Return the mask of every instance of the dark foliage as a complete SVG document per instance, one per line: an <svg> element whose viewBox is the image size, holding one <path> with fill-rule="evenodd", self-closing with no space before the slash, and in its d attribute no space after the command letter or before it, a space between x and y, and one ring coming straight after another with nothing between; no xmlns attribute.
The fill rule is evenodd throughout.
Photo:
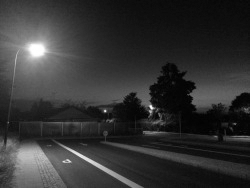
<svg viewBox="0 0 250 188"><path fill-rule="evenodd" d="M38 121L40 121L44 120L49 117L55 113L55 109L53 105L50 101L46 101L42 99L39 99L41 100L37 103L36 101L32 106L29 114L29 117L27 117L31 120Z"/></svg>
<svg viewBox="0 0 250 188"><path fill-rule="evenodd" d="M103 115L102 111L98 108L93 106L89 106L89 108L88 106L86 110L85 110L88 115L94 118L103 119Z"/></svg>
<svg viewBox="0 0 250 188"><path fill-rule="evenodd" d="M212 104L212 108L207 111L207 113L209 116L211 121L218 123L220 123L226 118L224 118L226 114L226 106L221 103L217 104Z"/></svg>
<svg viewBox="0 0 250 188"><path fill-rule="evenodd" d="M118 104L114 107L113 112L113 117L114 117L123 121L133 121L148 117L148 113L144 106L141 105L141 100L135 95L138 95L134 92L131 92L131 93L124 97L123 103Z"/></svg>
<svg viewBox="0 0 250 188"><path fill-rule="evenodd" d="M240 112L250 114L250 93L242 93L233 100L230 107L230 111L235 112Z"/></svg>
<svg viewBox="0 0 250 188"><path fill-rule="evenodd" d="M161 74L158 78L156 83L150 86L150 91L151 99L150 101L154 107L161 109L166 113L173 114L178 114L180 110L183 114L189 113L195 111L195 107L192 103L193 97L192 99L191 93L196 87L195 88L195 83L191 81L186 81L183 77L185 76L186 72L180 72L175 64L167 63L166 65L162 67Z"/></svg>

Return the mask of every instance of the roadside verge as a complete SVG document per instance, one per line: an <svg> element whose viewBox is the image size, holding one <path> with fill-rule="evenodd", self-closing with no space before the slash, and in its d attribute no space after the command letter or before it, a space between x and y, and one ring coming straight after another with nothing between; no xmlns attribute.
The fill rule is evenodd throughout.
<svg viewBox="0 0 250 188"><path fill-rule="evenodd" d="M116 147L142 153L163 159L170 160L176 162L185 164L216 172L248 180L250 180L250 165L247 165L241 164L225 161L220 160L212 159L196 156L165 151L155 149L139 147L140 146L134 146L117 143L109 142L100 142L103 144L110 145Z"/></svg>

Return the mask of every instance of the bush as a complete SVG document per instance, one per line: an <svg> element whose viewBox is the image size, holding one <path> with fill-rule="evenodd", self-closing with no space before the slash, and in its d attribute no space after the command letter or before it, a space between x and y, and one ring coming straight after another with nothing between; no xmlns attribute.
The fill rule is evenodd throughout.
<svg viewBox="0 0 250 188"><path fill-rule="evenodd" d="M17 150L19 146L19 142L16 136L10 136L8 139L7 146L5 150L3 147L3 139L0 134L0 148L1 146L0 153L0 187L12 187L11 182L13 178L15 169L16 159L17 154Z"/></svg>

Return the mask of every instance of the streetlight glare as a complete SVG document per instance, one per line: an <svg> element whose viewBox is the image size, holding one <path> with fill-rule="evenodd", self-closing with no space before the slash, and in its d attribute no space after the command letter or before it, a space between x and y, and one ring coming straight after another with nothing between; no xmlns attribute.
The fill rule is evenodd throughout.
<svg viewBox="0 0 250 188"><path fill-rule="evenodd" d="M15 56L14 66L12 82L11 88L10 99L9 103L8 114L6 126L4 138L4 148L6 149L8 133L8 128L10 121L11 110L12 102L13 91L15 79L16 66L17 62L17 58L19 53L21 49L18 49ZM31 44L28 49L32 56L37 57L44 55L45 51L45 49L43 45L41 44Z"/></svg>
<svg viewBox="0 0 250 188"><path fill-rule="evenodd" d="M41 44L32 44L29 46L29 50L32 56L37 57L44 55L45 51L45 49L43 45Z"/></svg>

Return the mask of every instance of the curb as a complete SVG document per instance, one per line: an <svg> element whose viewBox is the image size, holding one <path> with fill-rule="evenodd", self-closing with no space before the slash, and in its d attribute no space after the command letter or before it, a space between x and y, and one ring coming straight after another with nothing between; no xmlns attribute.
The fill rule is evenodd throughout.
<svg viewBox="0 0 250 188"><path fill-rule="evenodd" d="M249 151L250 153L250 148L246 147L248 146L244 146L222 145L213 144L205 143L200 143L189 141L181 140L177 140L163 139L158 140L165 143L170 143L183 144L181 145L185 144L193 146L200 146L211 147L221 149L227 149L239 151Z"/></svg>
<svg viewBox="0 0 250 188"><path fill-rule="evenodd" d="M141 147L122 144L110 142L100 142L103 144L109 145L141 153L168 160L193 166L212 171L217 172L239 178L250 180L250 166L242 164L234 163L226 161L218 160L195 156L184 154L182 154L171 152L148 148L145 148Z"/></svg>

